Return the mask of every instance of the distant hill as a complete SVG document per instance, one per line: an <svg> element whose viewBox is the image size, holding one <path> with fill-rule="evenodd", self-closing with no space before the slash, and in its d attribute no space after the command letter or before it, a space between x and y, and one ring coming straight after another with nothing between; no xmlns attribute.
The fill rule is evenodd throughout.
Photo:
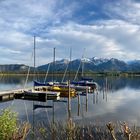
<svg viewBox="0 0 140 140"><path fill-rule="evenodd" d="M22 71L27 71L29 66L22 64L9 64L5 65L0 65L0 72L22 72L20 71L24 72Z"/></svg>
<svg viewBox="0 0 140 140"><path fill-rule="evenodd" d="M44 65L42 65L38 67L37 68L38 71L46 72L49 66L49 71L51 71L54 69L59 72L64 72L67 68L67 70L76 71L77 71L79 67L79 71L83 70L82 69L82 67L84 67L84 71L104 72L116 72L114 71L121 72L140 72L140 60L135 60L127 62L114 58L108 59L104 58L100 58L92 57L94 58L78 59L73 60L69 63L70 62L66 59L63 59L55 62L55 66L52 62ZM0 65L0 72L6 72L10 71L15 72L23 72L27 71L29 66L22 64L12 64L8 65ZM33 70L33 67L31 67L31 70Z"/></svg>

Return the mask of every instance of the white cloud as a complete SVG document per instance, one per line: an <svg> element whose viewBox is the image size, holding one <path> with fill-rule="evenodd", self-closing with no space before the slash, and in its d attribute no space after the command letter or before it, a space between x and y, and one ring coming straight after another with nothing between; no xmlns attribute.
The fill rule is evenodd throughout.
<svg viewBox="0 0 140 140"><path fill-rule="evenodd" d="M87 56L90 57L96 56L99 57L115 57L119 59L126 59L124 60L134 59L136 55L137 56L138 56L139 46L140 40L138 36L139 34L139 27L138 25L134 25L130 23L125 22L121 21L113 20L109 22L108 21L104 21L104 23L100 23L99 25L82 25L71 23L61 27L52 28L48 34L49 38L55 38L60 44L59 46L67 47L68 48L71 46L74 50L74 57L81 57L83 48L86 48ZM119 24L118 24L114 22L119 22Z"/></svg>
<svg viewBox="0 0 140 140"><path fill-rule="evenodd" d="M57 59L69 57L69 51L71 47L73 50L72 58L81 58L84 48L86 48L86 52L85 56L90 57L96 56L97 57L115 57L115 58L127 60L139 58L139 54L140 48L139 46L140 42L140 35L139 18L140 14L139 11L140 3L128 0L124 1L111 2L104 4L103 9L105 13L112 17L110 20L101 20L102 16L99 20L94 20L94 24L88 24L76 23L74 15L76 15L77 9L84 8L84 5L79 5L79 2L74 1L70 2L66 2L62 0L58 2L55 0L41 0L43 1L31 0L30 1L26 0L22 1L16 0L13 1L7 0L0 2L0 48L2 55L3 59L3 63L26 63L28 57L29 59L33 48L33 37L34 33L37 34L37 51L38 65L44 64L52 60L52 52L54 46L56 49L56 55ZM84 3L92 5L92 3L97 3L95 0L91 2L89 1L84 2ZM97 12L94 8L93 11L87 12L94 15L98 13ZM11 59L6 59L8 52L10 52ZM78 14L80 15L80 11Z"/></svg>
<svg viewBox="0 0 140 140"><path fill-rule="evenodd" d="M137 26L132 24L121 22L123 23L121 24L115 24L115 22L120 22L122 21L114 21L116 20L106 23L105 24L105 20L103 24L97 25L80 25L75 23L71 23L61 26L54 27L50 29L47 33L43 32L42 37L37 37L36 42L37 51L38 65L48 63L46 62L52 61L52 57L53 47L57 48L56 49L56 57L59 58L68 58L69 56L69 48L71 47L73 51L72 55L74 60L74 58L81 58L84 48L86 48L86 52L85 56L88 57L94 57L92 56L101 57L105 57L109 58L114 57L119 59L128 60L134 59L139 56L139 52L140 50L139 46L140 42L139 36L139 26ZM29 35L18 32L14 32L10 31L12 32L3 32L3 35L0 35L0 39L2 40L0 44L14 49L13 50L21 51L23 54L30 55L27 53L32 52L33 46L33 38ZM8 34L7 38L4 37ZM8 43L7 41L8 38ZM5 51L7 50L2 50Z"/></svg>
<svg viewBox="0 0 140 140"><path fill-rule="evenodd" d="M113 3L114 4L110 3L106 3L104 7L104 12L105 10L106 14L113 18L120 19L122 19L129 22L136 24L140 24L140 12L139 7L140 9L140 3L132 0L120 0Z"/></svg>

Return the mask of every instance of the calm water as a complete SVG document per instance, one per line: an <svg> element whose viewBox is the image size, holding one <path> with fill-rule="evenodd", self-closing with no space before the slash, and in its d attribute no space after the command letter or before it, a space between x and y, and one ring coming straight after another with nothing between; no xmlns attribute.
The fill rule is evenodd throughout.
<svg viewBox="0 0 140 140"><path fill-rule="evenodd" d="M139 109L140 105L140 78L138 77L132 78L122 78L118 77L114 78L110 77L104 78L106 77L94 77L95 81L100 85L99 91L93 94L88 94L88 101L86 104L86 96L79 96L79 101L80 107L78 110L78 97L74 98L71 99L71 105L72 117L74 121L80 124L96 123L103 124L110 121L115 121L113 122L122 121L126 121L130 123L128 124L135 124L140 126L140 113ZM49 124L52 120L65 122L65 119L66 121L68 117L67 108L67 102L58 102L54 102L51 100L44 102L21 100L18 99L0 103L0 108L2 109L6 108L10 106L14 111L18 112L19 118L20 119L24 121L29 120L31 124L32 123L34 118L34 122L39 122L43 121ZM0 82L0 91L4 90L22 88L24 87L25 79L25 77L1 77ZM33 109L33 105L44 105L42 106L50 105L54 106L54 111L53 108L38 108L34 110ZM32 86L32 78L29 78L29 80L26 86L27 87ZM61 100L66 101L67 101L67 98L61 98ZM41 82L42 80L43 82L43 78L39 78ZM58 81L62 78L57 78Z"/></svg>

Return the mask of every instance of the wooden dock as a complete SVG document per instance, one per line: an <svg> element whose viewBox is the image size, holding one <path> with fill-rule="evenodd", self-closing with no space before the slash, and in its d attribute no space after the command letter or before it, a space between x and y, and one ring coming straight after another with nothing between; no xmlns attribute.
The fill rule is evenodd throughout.
<svg viewBox="0 0 140 140"><path fill-rule="evenodd" d="M0 91L0 101L4 101L11 100L15 98L15 96L22 96L24 91L24 89L15 89L17 90L12 90Z"/></svg>
<svg viewBox="0 0 140 140"><path fill-rule="evenodd" d="M25 90L28 91L33 89L31 88L26 88L26 89L18 89L12 90L0 91L0 102L5 101L12 100L16 98L17 99L22 98L24 94L24 92ZM38 86L37 89L38 90L39 90Z"/></svg>
<svg viewBox="0 0 140 140"><path fill-rule="evenodd" d="M42 100L50 99L54 99L52 98L59 96L61 94L59 93L58 92L57 96L56 95L55 93L54 96L50 93L51 92L45 91L47 92L43 91L44 94L34 94L37 96L33 96L35 95L31 93L30 96L27 96L27 94L25 94L25 90L26 92L29 91L29 92L33 90L33 88L27 88L25 89L18 89L12 90L0 91L0 102L5 101L16 99L27 99L29 98L30 100L34 99L33 100L35 99L36 100L40 100L44 99ZM43 87L39 86L40 87L36 87L35 89L38 93L38 91L42 91Z"/></svg>

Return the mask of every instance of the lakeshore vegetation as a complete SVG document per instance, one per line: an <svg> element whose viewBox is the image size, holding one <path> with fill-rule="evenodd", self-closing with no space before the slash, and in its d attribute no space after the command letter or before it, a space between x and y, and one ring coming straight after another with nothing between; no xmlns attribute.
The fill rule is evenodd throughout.
<svg viewBox="0 0 140 140"><path fill-rule="evenodd" d="M96 124L84 125L81 126L75 123L69 118L65 124L63 124L59 122L54 122L49 125L44 122L36 122L36 126L31 126L28 122L20 123L19 122L18 117L16 112L12 112L8 107L8 109L2 110L2 112L0 115L0 139L3 140L23 140L27 139L42 140L48 140L50 139L55 140L59 139L60 140L65 140L63 139L70 140L120 140L139 140L140 138L140 128L135 126L131 127L125 122L114 123L110 122L103 126L101 124L101 126Z"/></svg>

